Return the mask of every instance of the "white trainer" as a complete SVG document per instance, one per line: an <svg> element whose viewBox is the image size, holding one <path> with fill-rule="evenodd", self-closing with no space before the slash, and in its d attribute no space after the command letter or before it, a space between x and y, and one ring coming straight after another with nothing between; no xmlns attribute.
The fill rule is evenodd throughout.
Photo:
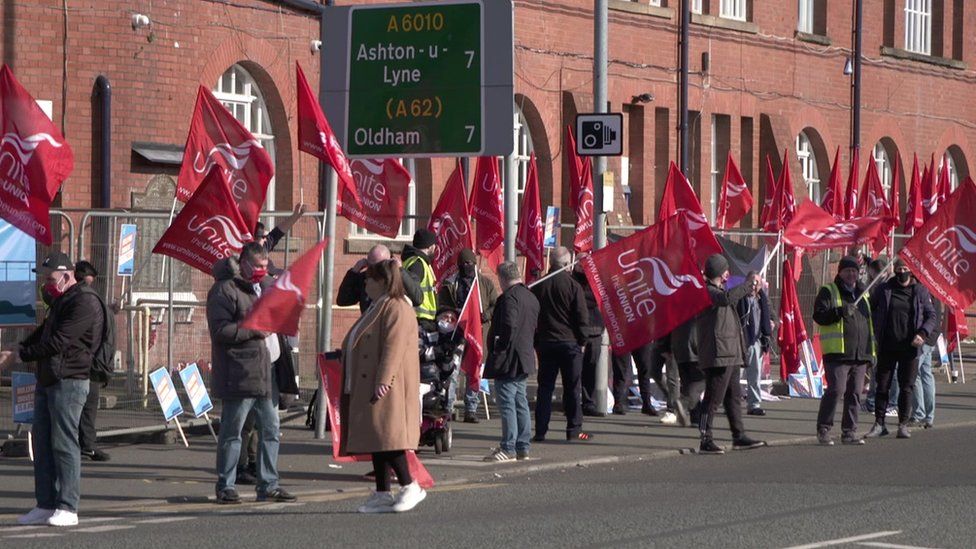
<svg viewBox="0 0 976 549"><path fill-rule="evenodd" d="M74 526L78 524L78 514L64 509L58 509L48 518L47 525L59 527Z"/></svg>
<svg viewBox="0 0 976 549"><path fill-rule="evenodd" d="M29 512L17 518L18 525L38 525L47 524L48 519L56 512L53 510L36 507Z"/></svg>
<svg viewBox="0 0 976 549"><path fill-rule="evenodd" d="M393 512L393 505L395 501L391 492L379 492L373 491L364 504L357 509L359 513L375 514L376 513L389 513Z"/></svg>
<svg viewBox="0 0 976 549"><path fill-rule="evenodd" d="M395 502L392 507L395 512L404 512L409 511L416 507L420 502L424 500L427 495L425 489L424 491L415 480L414 482L401 488L398 494Z"/></svg>
<svg viewBox="0 0 976 549"><path fill-rule="evenodd" d="M678 418L676 414L672 412L668 411L662 416L660 422L666 425L676 425L678 422Z"/></svg>

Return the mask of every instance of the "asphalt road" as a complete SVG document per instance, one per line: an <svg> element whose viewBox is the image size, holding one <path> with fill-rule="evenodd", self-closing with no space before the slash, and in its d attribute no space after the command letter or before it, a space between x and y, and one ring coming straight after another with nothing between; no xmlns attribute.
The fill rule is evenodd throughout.
<svg viewBox="0 0 976 549"><path fill-rule="evenodd" d="M610 546L685 547L973 547L976 543L976 523L973 519L976 485L971 458L976 452L976 427L960 427L917 432L911 440L882 439L861 447L803 445L774 447L719 456L673 455L652 460L603 466L576 467L521 476L491 474L480 481L435 489L416 511L407 514L363 516L354 512L363 496L344 494L322 495L293 504L250 504L229 508L195 503L106 515L83 515L80 527L63 529L0 526L0 546L7 547L340 547L516 547L539 546L582 547Z"/></svg>

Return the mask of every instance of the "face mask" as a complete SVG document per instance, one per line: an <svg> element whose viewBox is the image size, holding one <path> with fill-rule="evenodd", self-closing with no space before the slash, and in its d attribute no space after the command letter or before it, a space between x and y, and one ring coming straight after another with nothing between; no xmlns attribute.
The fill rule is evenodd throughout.
<svg viewBox="0 0 976 549"><path fill-rule="evenodd" d="M909 282L911 276L911 272L900 272L895 274L896 278L898 282L903 284Z"/></svg>
<svg viewBox="0 0 976 549"><path fill-rule="evenodd" d="M257 283L261 282L266 275L267 277L268 272L267 268L261 267L253 267L253 266L249 269L251 270L250 281L253 283Z"/></svg>
<svg viewBox="0 0 976 549"><path fill-rule="evenodd" d="M55 298L50 294L47 288L47 284L41 288L41 296L42 300L48 307L52 306L53 302Z"/></svg>
<svg viewBox="0 0 976 549"><path fill-rule="evenodd" d="M456 327L456 323L448 320L439 320L437 324L438 326L438 331L443 334L450 333L454 331Z"/></svg>
<svg viewBox="0 0 976 549"><path fill-rule="evenodd" d="M59 282L48 282L43 286L42 291L42 300L45 295L50 297L51 302L52 301L63 295L64 291L62 287Z"/></svg>
<svg viewBox="0 0 976 549"><path fill-rule="evenodd" d="M475 265L463 264L461 267L462 272L465 277L473 277L475 274Z"/></svg>

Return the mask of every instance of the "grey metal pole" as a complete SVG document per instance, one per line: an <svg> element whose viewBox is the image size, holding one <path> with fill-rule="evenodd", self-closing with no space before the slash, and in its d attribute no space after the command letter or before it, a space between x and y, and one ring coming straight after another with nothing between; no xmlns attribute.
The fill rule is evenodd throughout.
<svg viewBox="0 0 976 549"><path fill-rule="evenodd" d="M680 52L679 101L679 167L682 173L687 176L688 160L688 120L689 116L688 103L689 73L689 34L691 12L690 7L691 0L681 0Z"/></svg>
<svg viewBox="0 0 976 549"><path fill-rule="evenodd" d="M504 256L506 261L515 261L516 257L515 242L517 230L517 189L518 181L517 164L515 158L517 151L517 143L512 153L504 158L504 168L505 172L503 190L504 220ZM518 132L514 125L514 116L513 118L513 139L518 139Z"/></svg>
<svg viewBox="0 0 976 549"><path fill-rule="evenodd" d="M608 85L607 81L608 63L608 0L595 0L594 21L594 112L607 112ZM605 157L600 156L593 158L594 204L594 250L606 247L606 218L604 212L603 179L607 164ZM607 382L609 378L609 338L605 329L602 337L600 357L596 366L595 378L597 382L594 400L598 411L605 413L607 409Z"/></svg>
<svg viewBox="0 0 976 549"><path fill-rule="evenodd" d="M174 366L174 348L173 343L174 331L174 306L173 302L174 284L173 276L174 272L173 267L173 262L172 260L167 263L167 279L168 300L167 323L167 354L168 368L171 372Z"/></svg>

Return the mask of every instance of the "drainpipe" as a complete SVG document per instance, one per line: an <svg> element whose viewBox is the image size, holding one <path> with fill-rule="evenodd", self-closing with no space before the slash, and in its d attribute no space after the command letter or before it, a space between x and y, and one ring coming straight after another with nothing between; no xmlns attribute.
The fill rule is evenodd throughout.
<svg viewBox="0 0 976 549"><path fill-rule="evenodd" d="M100 74L95 80L96 94L99 99L100 119L100 153L99 157L100 163L100 195L99 208L111 208L111 180L112 134L111 130L112 108L112 91L110 83L107 77Z"/></svg>

